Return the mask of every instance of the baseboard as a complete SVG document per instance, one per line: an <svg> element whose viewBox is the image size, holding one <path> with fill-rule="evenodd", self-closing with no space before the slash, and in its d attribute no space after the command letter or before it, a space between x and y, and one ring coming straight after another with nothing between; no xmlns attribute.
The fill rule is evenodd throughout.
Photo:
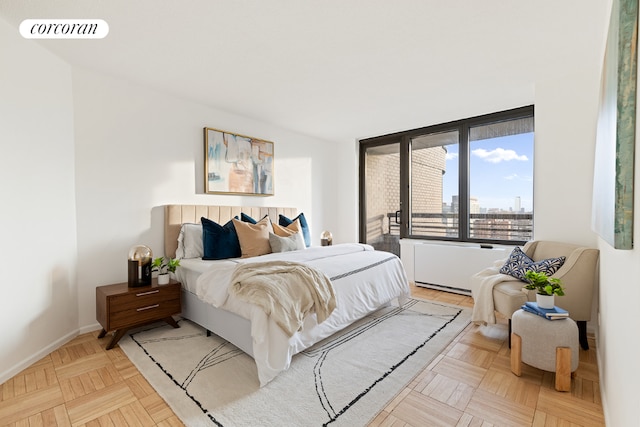
<svg viewBox="0 0 640 427"><path fill-rule="evenodd" d="M469 296L471 296L471 290L465 289L449 286L420 282L416 281L415 284L416 286L438 290L453 293Z"/></svg>
<svg viewBox="0 0 640 427"><path fill-rule="evenodd" d="M99 329L102 327L97 323L89 325L68 333L45 347L34 354L5 371L0 374L0 384L5 382L33 364L73 339L82 334L94 331Z"/></svg>
<svg viewBox="0 0 640 427"><path fill-rule="evenodd" d="M79 335L80 335L102 329L102 326L98 323L96 321L96 323L89 325L83 327L79 329Z"/></svg>
<svg viewBox="0 0 640 427"><path fill-rule="evenodd" d="M604 380L604 367L602 366L602 362L604 359L602 352L602 347L597 345L599 338L599 330L595 337L596 343L596 359L598 370L598 379L599 383L600 395L605 423L606 426L608 420L610 420L609 408L607 400L607 389L606 384Z"/></svg>
<svg viewBox="0 0 640 427"><path fill-rule="evenodd" d="M65 335L42 349L36 353L5 371L0 374L0 384L5 382L23 370L41 359L79 335L79 330L75 330Z"/></svg>

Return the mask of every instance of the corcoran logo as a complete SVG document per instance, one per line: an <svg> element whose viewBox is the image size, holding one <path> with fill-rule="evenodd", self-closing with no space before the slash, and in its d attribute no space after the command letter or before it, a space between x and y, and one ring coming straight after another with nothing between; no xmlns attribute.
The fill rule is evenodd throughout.
<svg viewBox="0 0 640 427"><path fill-rule="evenodd" d="M98 19L26 19L20 24L19 31L24 38L31 39L100 39L106 37L109 31L109 26L104 20Z"/></svg>

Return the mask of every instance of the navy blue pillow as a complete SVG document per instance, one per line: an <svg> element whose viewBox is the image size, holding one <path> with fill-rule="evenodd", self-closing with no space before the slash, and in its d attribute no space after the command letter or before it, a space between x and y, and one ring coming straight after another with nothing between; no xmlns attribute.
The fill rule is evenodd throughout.
<svg viewBox="0 0 640 427"><path fill-rule="evenodd" d="M311 245L309 227L303 213L300 213L296 218L290 219L283 215L279 215L279 225L285 227L291 225L297 218L299 221L301 226L304 239L306 248Z"/></svg>
<svg viewBox="0 0 640 427"><path fill-rule="evenodd" d="M241 213L241 221L246 222L253 224L257 224L257 221L250 216L244 213ZM237 217L236 218L237 220Z"/></svg>
<svg viewBox="0 0 640 427"><path fill-rule="evenodd" d="M515 247L507 260L499 272L503 274L507 274L528 283L528 281L524 276L527 271L532 270L539 273L543 272L548 276L552 275L564 264L566 257L551 258L535 262L518 247Z"/></svg>
<svg viewBox="0 0 640 427"><path fill-rule="evenodd" d="M201 219L203 230L203 260L214 260L241 257L241 250L237 234L232 220L222 226L213 221L203 217ZM235 219L238 219L236 215Z"/></svg>
<svg viewBox="0 0 640 427"><path fill-rule="evenodd" d="M243 222L247 222L252 224L256 224L259 222L255 220L255 219L248 215L244 213L241 213L241 219ZM268 215L265 215L261 220L268 217Z"/></svg>

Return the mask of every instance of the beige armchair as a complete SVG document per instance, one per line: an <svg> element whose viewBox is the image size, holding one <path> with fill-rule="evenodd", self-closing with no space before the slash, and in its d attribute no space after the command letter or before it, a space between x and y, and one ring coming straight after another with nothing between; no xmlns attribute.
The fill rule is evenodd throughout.
<svg viewBox="0 0 640 427"><path fill-rule="evenodd" d="M556 296L555 305L568 310L571 318L578 323L580 344L583 349L588 349L588 345L586 333L586 322L591 320L592 302L594 287L597 282L597 272L599 256L599 250L570 244L550 241L533 241L526 244L521 250L534 261L565 256L566 260L560 269L550 277L561 278L565 291L565 296ZM535 291L528 291L522 288L526 284L515 278L505 275L499 275L504 278L494 285L492 294L494 310L503 315L509 319L509 336L511 332L511 316L527 301L535 301Z"/></svg>

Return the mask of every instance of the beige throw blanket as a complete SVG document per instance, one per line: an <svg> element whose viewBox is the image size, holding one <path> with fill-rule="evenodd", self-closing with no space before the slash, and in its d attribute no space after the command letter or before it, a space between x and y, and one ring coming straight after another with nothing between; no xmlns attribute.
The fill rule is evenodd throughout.
<svg viewBox="0 0 640 427"><path fill-rule="evenodd" d="M319 323L323 322L333 311L336 305L336 300L331 282L323 273L304 264L285 261L270 261L266 262L241 264L237 266L231 278L230 294L264 309L267 315L272 317L278 326L282 328L284 332L291 336L302 328L304 318L310 313L315 312Z"/></svg>
<svg viewBox="0 0 640 427"><path fill-rule="evenodd" d="M505 280L505 275L499 273L501 266L504 265L505 260L495 261L493 266L485 269L476 274L471 277L470 285L474 303L472 315L472 322L483 325L496 323L496 319L494 311L493 290L495 285Z"/></svg>

